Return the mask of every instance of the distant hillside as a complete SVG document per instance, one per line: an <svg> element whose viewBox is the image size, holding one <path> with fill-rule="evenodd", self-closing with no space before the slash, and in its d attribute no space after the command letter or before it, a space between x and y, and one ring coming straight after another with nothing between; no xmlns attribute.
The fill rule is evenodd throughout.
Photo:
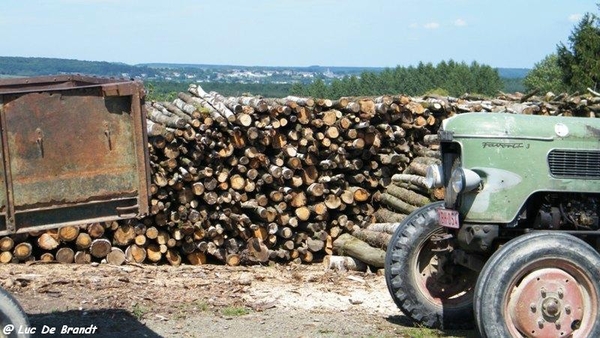
<svg viewBox="0 0 600 338"><path fill-rule="evenodd" d="M155 89L157 93L162 89L172 88L175 84L179 88L192 83L201 83L205 86L217 88L222 91L235 93L248 92L268 96L287 92L292 85L297 84L308 85L318 79L329 85L335 80L340 80L346 77L355 76L359 77L366 73L378 73L390 68L378 67L333 67L314 65L303 67L220 65L196 64L150 63L132 65L121 63L98 61L87 61L68 59L29 57L0 57L0 78L49 75L60 74L80 74L107 77L126 77L142 79ZM497 68L498 72L504 83L504 91L509 92L525 91L522 81L530 69L516 68Z"/></svg>
<svg viewBox="0 0 600 338"><path fill-rule="evenodd" d="M525 78L531 69L519 68L497 68L500 77L503 78L512 79Z"/></svg>
<svg viewBox="0 0 600 338"><path fill-rule="evenodd" d="M115 63L100 61L87 61L67 59L27 57L0 57L0 76L34 76L64 74L81 74L98 76L121 77L152 77L156 74L156 70L146 67L133 66L121 63Z"/></svg>

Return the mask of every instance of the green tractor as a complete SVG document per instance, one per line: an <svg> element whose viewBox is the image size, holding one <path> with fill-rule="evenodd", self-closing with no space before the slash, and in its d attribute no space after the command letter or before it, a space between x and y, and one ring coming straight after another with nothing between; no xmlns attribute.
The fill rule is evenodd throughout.
<svg viewBox="0 0 600 338"><path fill-rule="evenodd" d="M429 166L426 180L429 187L444 188L444 200L422 207L410 215L400 224L388 246L385 266L387 286L395 303L411 320L428 327L446 329L468 329L476 325L482 337L600 337L600 148L600 119L569 117L550 117L496 113L471 113L458 115L443 121L438 134L441 151L441 165Z"/></svg>

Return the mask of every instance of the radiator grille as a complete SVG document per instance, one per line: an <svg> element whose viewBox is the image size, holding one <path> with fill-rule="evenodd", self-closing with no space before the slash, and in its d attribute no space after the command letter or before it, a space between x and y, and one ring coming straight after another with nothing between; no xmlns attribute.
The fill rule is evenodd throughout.
<svg viewBox="0 0 600 338"><path fill-rule="evenodd" d="M579 178L586 179L600 179L600 151L560 150L552 150L548 156L548 162L551 174L557 177Z"/></svg>

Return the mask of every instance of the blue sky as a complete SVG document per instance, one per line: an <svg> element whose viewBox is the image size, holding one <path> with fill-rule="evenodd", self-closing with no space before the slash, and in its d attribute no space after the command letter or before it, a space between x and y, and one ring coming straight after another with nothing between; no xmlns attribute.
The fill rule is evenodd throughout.
<svg viewBox="0 0 600 338"><path fill-rule="evenodd" d="M565 42L584 12L600 13L595 0L369 0L365 1L345 0L196 0L2 0L0 7L1 56L52 57L86 60L121 62L132 64L156 62L275 66L359 66L388 67L416 65L419 61L437 63L443 60L475 61L497 67L530 68L549 54L555 52L557 43Z"/></svg>

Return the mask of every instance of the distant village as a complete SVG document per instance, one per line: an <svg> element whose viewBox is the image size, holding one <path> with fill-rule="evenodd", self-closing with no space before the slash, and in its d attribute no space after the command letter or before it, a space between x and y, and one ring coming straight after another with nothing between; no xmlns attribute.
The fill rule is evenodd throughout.
<svg viewBox="0 0 600 338"><path fill-rule="evenodd" d="M361 72L367 70L367 68L347 68L337 67L331 68L315 66L307 67L290 68L225 66L208 66L204 67L198 66L191 66L187 67L183 65L172 66L164 65L144 65L152 68L154 74L150 75L143 73L139 77L143 79L185 82L193 82L202 83L206 82L252 84L259 84L263 83L278 84L310 83L317 79L322 79L325 83L329 83L335 79L341 79L346 76L353 75L359 76ZM129 74L123 74L123 76L129 76Z"/></svg>

